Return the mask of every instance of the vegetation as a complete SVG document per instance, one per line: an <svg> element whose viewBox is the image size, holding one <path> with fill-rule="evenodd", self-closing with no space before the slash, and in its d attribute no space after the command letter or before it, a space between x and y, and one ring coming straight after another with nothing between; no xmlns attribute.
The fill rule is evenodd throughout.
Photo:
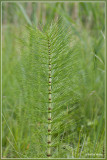
<svg viewBox="0 0 107 160"><path fill-rule="evenodd" d="M3 82L2 86L3 90L2 119L2 156L9 158L74 158L105 158L105 153L105 89L104 90L105 69L105 11L104 13L105 6L104 2L88 3L79 2L65 3L41 3L27 2L21 3L3 2L2 7L2 26L3 30L2 43L2 65L3 63L2 76Z"/></svg>

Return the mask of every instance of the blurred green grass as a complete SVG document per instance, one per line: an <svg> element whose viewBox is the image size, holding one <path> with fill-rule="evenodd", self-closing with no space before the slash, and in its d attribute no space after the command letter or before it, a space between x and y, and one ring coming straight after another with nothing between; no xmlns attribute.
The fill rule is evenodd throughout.
<svg viewBox="0 0 107 160"><path fill-rule="evenodd" d="M2 7L2 40L3 46L2 50L3 76L3 82L2 86L3 90L3 104L2 137L2 142L3 157L11 158L22 157L33 157L35 153L30 144L31 139L30 136L30 132L29 128L30 124L28 124L27 120L23 120L23 116L28 117L27 111L22 110L23 99L19 95L18 90L19 88L17 80L16 68L19 61L20 54L19 49L19 44L16 40L18 36L22 39L24 30L23 31L24 26L33 24L40 28L42 24L46 26L52 22L50 21L56 20L60 16L64 18L66 24L70 24L72 28L74 34L74 38L78 39L81 47L80 53L81 57L80 62L83 69L81 75L85 81L80 85L83 85L81 91L82 95L81 108L81 112L84 120L83 121L80 129L79 127L77 133L79 132L80 136L80 141L78 135L74 136L74 140L75 144L74 148L67 148L71 154L72 157L89 158L95 157L97 158L104 157L105 151L105 115L104 117L105 109L104 107L105 103L105 50L105 3L103 2L87 3L82 2L62 3L45 3L25 2L21 3L3 2ZM94 155L89 155L93 153Z"/></svg>

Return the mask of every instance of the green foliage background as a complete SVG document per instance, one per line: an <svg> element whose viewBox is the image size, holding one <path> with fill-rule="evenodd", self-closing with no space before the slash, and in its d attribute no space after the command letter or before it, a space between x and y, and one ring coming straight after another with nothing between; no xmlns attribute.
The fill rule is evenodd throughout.
<svg viewBox="0 0 107 160"><path fill-rule="evenodd" d="M38 57L34 59L31 55L29 57L29 50L32 51L32 46L35 47L33 36L35 32L33 29L24 28L28 25L35 26L41 31L45 24L44 30L46 30L51 23L56 21L57 17L62 17L66 26L70 26L72 33L72 42L78 52L77 57L74 62L78 60L78 72L80 72L79 90L80 96L79 107L71 112L70 108L71 104L64 109L67 115L64 118L68 121L72 120L74 122L72 126L67 124L66 125L60 124L63 119L62 110L59 110L54 114L59 133L53 133L54 139L58 134L62 133L65 140L62 145L59 138L54 142L58 142L58 147L54 148L54 152L53 157L64 158L100 158L105 156L105 110L104 106L105 102L105 89L104 85L105 73L105 4L102 2L85 3L81 2L63 3L47 3L25 2L21 3L3 2L2 7L2 78L3 82L2 86L3 90L2 101L3 99L2 112L2 156L9 158L21 157L26 158L31 157L33 158L46 157L46 145L45 147L47 130L43 126L42 122L46 122L46 116L44 107L39 103L41 110L39 111L34 108L36 99L39 99L39 94L33 94L34 87L38 87L38 91L42 90L43 94L43 99L46 100L46 96L45 92L47 87L45 84L46 79L41 79L38 73L38 78L36 81L28 82L23 74L19 72L20 64L25 66L26 70L26 75L31 75L27 79L32 80L32 73L42 70L42 66L36 63ZM37 65L36 69L32 67L32 72L29 68L32 62ZM62 29L59 23L59 32ZM23 92L20 92L20 87L23 88ZM39 87L38 82L43 84ZM60 100L64 98L62 94L62 98L60 95ZM27 44L31 42L28 48ZM66 68L65 72L69 69L70 68ZM27 61L31 62L27 65ZM22 83L18 82L23 80L23 83ZM43 146L39 146L42 142ZM20 58L23 52L22 59ZM64 93L66 96L66 89ZM36 119L36 125L34 124ZM65 132L69 129L69 132ZM30 33L30 38L28 33ZM23 84L23 86L19 85ZM58 128L62 127L62 129Z"/></svg>

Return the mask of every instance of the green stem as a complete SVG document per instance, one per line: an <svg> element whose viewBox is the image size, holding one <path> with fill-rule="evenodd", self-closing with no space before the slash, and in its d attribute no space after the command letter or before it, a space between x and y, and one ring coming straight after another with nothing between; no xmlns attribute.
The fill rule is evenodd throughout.
<svg viewBox="0 0 107 160"><path fill-rule="evenodd" d="M52 90L51 81L51 57L50 46L49 37L48 40L48 49L49 63L49 100L48 113L48 140L47 138L48 147L47 154L48 158L51 158L51 137L52 139L51 134L51 115L52 105L52 101L51 88Z"/></svg>

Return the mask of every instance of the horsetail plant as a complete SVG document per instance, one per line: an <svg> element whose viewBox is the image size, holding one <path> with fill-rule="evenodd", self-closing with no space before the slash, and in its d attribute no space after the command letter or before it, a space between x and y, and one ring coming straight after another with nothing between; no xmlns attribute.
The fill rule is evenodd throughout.
<svg viewBox="0 0 107 160"><path fill-rule="evenodd" d="M20 65L20 72L19 76L20 84L20 91L22 98L23 96L24 104L22 105L26 106L27 110L26 111L29 116L29 118L24 117L27 123L28 123L30 140L30 147L28 151L28 157L30 157L30 150L33 150L33 158L63 158L72 157L71 152L72 148L75 144L74 139L75 131L78 127L77 122L80 118L75 116L78 111L79 101L80 97L79 88L79 77L78 48L72 39L72 35L70 27L64 25L64 21L60 20L46 28L45 26L42 30L33 27L28 27L28 31L25 37L21 41L21 45L20 52L21 50Z"/></svg>

